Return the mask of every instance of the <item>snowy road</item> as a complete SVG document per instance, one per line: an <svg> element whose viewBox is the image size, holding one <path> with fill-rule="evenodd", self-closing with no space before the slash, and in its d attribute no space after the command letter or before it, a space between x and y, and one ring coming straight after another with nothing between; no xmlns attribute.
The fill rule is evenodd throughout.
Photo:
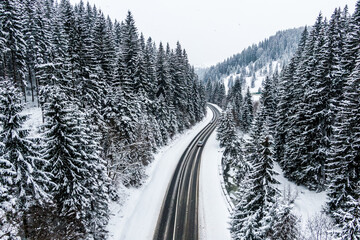
<svg viewBox="0 0 360 240"><path fill-rule="evenodd" d="M207 115L204 120L197 124L192 128L177 136L166 146L160 149L155 156L155 160L149 167L146 172L149 177L141 188L127 188L123 187L122 191L127 197L120 203L112 203L111 208L112 216L108 227L109 233L109 240L131 240L135 239L144 240L149 240L153 238L158 218L167 189L180 158L183 153L191 142L201 130L209 124L213 117L213 112L208 108ZM229 214L227 210L227 205L221 190L218 167L222 156L222 152L216 139L216 132L214 131L205 145L200 169L199 204L199 238L202 240L216 240L220 239L225 240L230 239L230 233L228 228Z"/></svg>
<svg viewBox="0 0 360 240"><path fill-rule="evenodd" d="M199 238L198 210L199 202L199 191L200 165L203 147L209 137L214 132L219 115L219 111L211 105L210 108L214 115L214 116L211 122L199 132L189 145L182 155L176 168L168 188L162 207L153 240L160 240L181 239L185 240L190 239L195 240Z"/></svg>

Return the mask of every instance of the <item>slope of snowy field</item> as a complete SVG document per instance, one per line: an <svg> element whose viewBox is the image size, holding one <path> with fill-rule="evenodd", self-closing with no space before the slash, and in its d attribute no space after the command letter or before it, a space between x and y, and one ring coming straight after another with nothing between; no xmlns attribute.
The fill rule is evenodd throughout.
<svg viewBox="0 0 360 240"><path fill-rule="evenodd" d="M43 124L42 119L42 112L40 107L38 107L36 102L28 102L22 112L22 114L27 116L28 118L24 123L23 128L29 130L29 137L32 138L40 138L41 136L40 132L40 128Z"/></svg>
<svg viewBox="0 0 360 240"><path fill-rule="evenodd" d="M227 203L226 198L222 189L221 182L222 177L219 173L219 164L220 166L223 152L220 147L219 143L216 139L216 131L214 131L209 138L204 148L202 156L200 171L199 215L200 233L200 240L217 240L219 239L224 240L231 239L229 228L230 214L230 208Z"/></svg>
<svg viewBox="0 0 360 240"><path fill-rule="evenodd" d="M138 240L152 239L164 197L169 183L181 155L191 141L202 128L211 121L213 115L210 109L207 109L207 115L202 122L199 123L191 129L180 135L177 135L173 141L166 146L160 149L155 156L155 160L147 169L148 178L141 188L136 189L132 188L129 189L121 188L122 194L128 196L121 204L113 203L110 208L112 214L108 228L109 232L109 239L120 240Z"/></svg>
<svg viewBox="0 0 360 240"><path fill-rule="evenodd" d="M260 95L261 94L256 94L262 86L263 81L268 74L271 78L271 73L275 72L276 69L280 70L279 64L278 61L272 61L272 62L268 64L262 68L255 72L255 80L253 89L251 86L251 82L252 76L249 76L245 77L245 84L243 87L243 94L244 96L246 92L248 87L250 88L250 93L252 93L253 99L253 101L259 101ZM233 73L228 76L226 76L223 80L225 88L225 92L228 93L229 88L228 84L231 77L235 82L236 77L240 77L242 75L240 74ZM247 72L249 72L249 67L247 67Z"/></svg>
<svg viewBox="0 0 360 240"><path fill-rule="evenodd" d="M312 191L303 186L299 186L285 178L282 170L278 163L274 163L274 170L280 174L274 177L280 182L278 189L283 192L289 189L292 193L297 195L294 204L293 212L296 216L301 217L301 224L303 232L305 231L306 223L312 218L321 213L323 207L325 206L327 198L327 191L319 192Z"/></svg>

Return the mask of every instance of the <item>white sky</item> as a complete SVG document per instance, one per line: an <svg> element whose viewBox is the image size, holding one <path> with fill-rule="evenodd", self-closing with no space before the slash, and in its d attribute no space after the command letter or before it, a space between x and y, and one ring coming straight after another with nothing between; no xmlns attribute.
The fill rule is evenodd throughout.
<svg viewBox="0 0 360 240"><path fill-rule="evenodd" d="M178 40L186 50L191 64L195 66L209 66L217 63L241 51L250 45L273 35L279 30L308 25L313 25L320 10L325 17L330 17L336 7L343 7L347 4L351 13L353 13L356 1L352 0L89 0L90 4L94 4L113 19L124 20L129 9L133 14L139 31L144 33L145 37L151 36L157 44L161 41L165 43L169 42L173 49ZM81 0L71 0L72 3L77 3Z"/></svg>

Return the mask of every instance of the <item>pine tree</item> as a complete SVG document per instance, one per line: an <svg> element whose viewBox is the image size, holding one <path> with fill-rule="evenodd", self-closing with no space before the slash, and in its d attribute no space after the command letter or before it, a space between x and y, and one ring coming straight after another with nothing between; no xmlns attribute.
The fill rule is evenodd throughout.
<svg viewBox="0 0 360 240"><path fill-rule="evenodd" d="M225 91L225 87L223 82L221 83L219 83L218 91L216 96L215 97L215 103L217 104L221 107L226 107L224 106L225 102L225 95L226 95Z"/></svg>
<svg viewBox="0 0 360 240"><path fill-rule="evenodd" d="M234 116L234 120L237 126L240 126L242 118L242 107L243 103L242 90L241 84L239 79L236 79L234 85L228 94L228 104L230 104L233 106Z"/></svg>
<svg viewBox="0 0 360 240"><path fill-rule="evenodd" d="M229 172L232 168L236 174L236 180L241 181L247 173L249 169L249 165L245 162L242 149L242 140L237 136L232 109L228 108L221 118L218 129L217 138L220 142L220 146L225 148L222 159L222 165L224 170L225 182L229 183Z"/></svg>
<svg viewBox="0 0 360 240"><path fill-rule="evenodd" d="M139 39L137 29L132 15L130 11L129 11L124 24L122 32L122 36L123 38L121 48L122 46L122 51L121 51L123 63L125 71L121 79L122 79L121 84L124 95L125 100L132 103L136 105L135 101L136 101L134 93L139 92L147 80L144 72L143 66L141 66L142 71L140 71L140 67L142 55L141 48L139 44ZM133 108L134 111L137 108Z"/></svg>
<svg viewBox="0 0 360 240"><path fill-rule="evenodd" d="M109 215L108 204L109 198L108 193L108 189L110 182L106 174L106 163L100 156L100 152L101 148L99 143L100 137L95 125L92 124L90 116L87 116L79 111L75 112L76 124L74 133L76 144L76 150L79 154L79 160L83 162L83 170L82 183L83 187L87 189L84 193L89 202L82 210L86 227L86 232L90 234L95 239L104 239L107 235L106 227L108 222Z"/></svg>
<svg viewBox="0 0 360 240"><path fill-rule="evenodd" d="M49 173L43 170L48 163L40 158L34 143L28 139L28 131L21 128L27 117L20 114L23 109L20 93L15 88L11 82L7 81L1 86L4 90L1 95L0 109L2 113L0 120L2 127L0 134L0 140L4 145L0 151L2 159L1 169L5 176L5 181L3 182L5 188L4 192L9 194L16 198L15 207L18 219L23 219L19 223L22 229L20 234L25 238L29 237L28 220L27 213L30 208L35 205L41 205L49 200L47 189L50 183Z"/></svg>
<svg viewBox="0 0 360 240"><path fill-rule="evenodd" d="M49 163L53 176L52 180L57 185L51 190L57 209L58 219L63 225L60 231L64 232L65 236L82 236L85 232L84 214L83 210L88 207L90 199L87 198L88 190L83 184L88 173L84 167L86 163L80 157L81 152L77 152L76 132L76 122L74 118L74 110L67 99L66 95L57 87L53 87L51 93L51 97L45 106L46 125L45 140L46 144L43 150L43 156Z"/></svg>
<svg viewBox="0 0 360 240"><path fill-rule="evenodd" d="M286 161L285 175L300 184L304 184L310 188L315 189L323 189L325 181L325 153L324 149L328 147L328 142L326 138L329 133L328 129L324 127L323 131L318 131L316 127L320 127L322 124L326 126L326 121L325 117L327 113L326 109L328 106L327 101L329 101L328 97L321 95L326 95L325 87L328 87L328 78L319 79L324 70L321 66L321 53L324 43L324 31L325 24L320 14L315 24L307 39L302 53L295 71L294 79L291 90L293 89L292 96L294 96L291 103L291 107L288 113L288 123L290 127L287 136L287 140L284 151L284 158ZM313 161L308 160L313 158Z"/></svg>
<svg viewBox="0 0 360 240"><path fill-rule="evenodd" d="M348 196L353 196L356 200L359 196L357 190L359 182L360 173L359 168L360 131L359 120L360 115L359 110L360 106L359 97L359 92L360 82L359 78L360 74L360 58L358 54L356 66L354 70L347 80L344 90L343 100L338 111L339 113L334 129L334 133L332 142L333 150L330 157L328 166L329 175L331 180L329 188L329 195L328 210L331 214L334 210L347 209L344 205ZM337 221L341 221L339 218L335 217Z"/></svg>
<svg viewBox="0 0 360 240"><path fill-rule="evenodd" d="M160 43L157 56L156 70L157 82L157 91L156 95L158 103L159 108L157 111L156 116L158 116L158 120L159 124L162 128L161 130L164 141L167 142L168 138L173 136L177 131L177 121L172 102L172 96L171 92L172 90L171 79L168 62L165 53L162 43Z"/></svg>
<svg viewBox="0 0 360 240"><path fill-rule="evenodd" d="M253 107L252 96L251 96L249 88L248 88L243 102L242 111L242 119L241 123L242 127L241 127L244 132L248 132L250 129L253 119Z"/></svg>
<svg viewBox="0 0 360 240"><path fill-rule="evenodd" d="M275 155L276 159L284 169L286 173L286 168L294 164L285 162L284 156L288 141L292 140L292 131L295 128L292 116L294 114L295 108L294 109L295 104L301 96L299 92L295 87L295 83L300 84L297 82L295 82L295 73L302 58L303 53L308 35L307 27L305 27L300 40L297 51L294 56L291 60L287 67L283 70L280 77L277 109L276 116L277 121L275 135L274 137L275 141Z"/></svg>
<svg viewBox="0 0 360 240"><path fill-rule="evenodd" d="M186 111L186 101L188 98L186 88L186 72L182 49L179 42L177 42L177 46L175 52L176 53L171 54L170 58L170 62L172 69L173 74L172 85L174 90L173 95L173 103L176 108L176 114L178 121L178 128L181 133L185 128L189 127L189 124L186 117L188 116L184 115Z"/></svg>
<svg viewBox="0 0 360 240"><path fill-rule="evenodd" d="M329 54L327 46L325 44L325 23L320 23L321 19L320 15L315 26L315 28L314 39L309 38L314 41L313 52L312 58L310 58L310 62L313 62L313 69L309 71L310 77L306 80L307 88L304 97L305 99L302 111L305 119L301 124L305 125L304 129L307 129L302 132L300 137L304 142L304 146L307 150L307 154L300 155L301 167L299 180L314 189L318 188L323 190L325 182L325 165L327 156L326 155L329 150L329 139L331 132L330 98L331 88L331 81L328 74L329 70L328 66L330 65L328 55ZM312 162L308 160L312 158Z"/></svg>
<svg viewBox="0 0 360 240"><path fill-rule="evenodd" d="M95 19L93 29L93 49L91 54L94 60L95 67L95 71L98 72L100 68L102 73L103 72L105 80L105 83L111 85L114 79L115 69L116 56L115 51L114 40L112 37L111 33L108 28L105 18L102 12L97 12L94 9L93 14L93 18ZM102 74L99 74L100 79L102 76Z"/></svg>
<svg viewBox="0 0 360 240"><path fill-rule="evenodd" d="M246 193L241 198L241 200L234 210L232 224L237 230L233 233L236 238L243 239L262 239L269 234L267 232L270 228L264 223L275 222L268 218L272 216L271 212L274 206L279 191L276 187L277 181L273 176L277 173L273 170L272 145L271 138L268 134L268 129L266 125L262 132L257 153L258 157L250 161L252 168L250 173L246 180L247 184L243 184L249 188L242 190ZM255 141L253 144L257 144Z"/></svg>
<svg viewBox="0 0 360 240"><path fill-rule="evenodd" d="M354 240L359 240L360 238L360 201L359 199L357 200L349 196L347 202L346 201L347 206L347 210L341 210L336 213L338 217L342 219L340 226L342 226L342 231L340 235L341 240L345 240L349 239Z"/></svg>
<svg viewBox="0 0 360 240"><path fill-rule="evenodd" d="M26 75L25 62L26 44L24 38L23 32L24 24L21 19L21 7L22 3L16 0L5 0L1 2L4 15L2 18L2 29L5 42L6 51L4 53L4 76L5 76L13 80L16 85L21 88L26 102L26 88L25 73Z"/></svg>
<svg viewBox="0 0 360 240"><path fill-rule="evenodd" d="M145 63L146 73L149 79L148 81L149 87L148 91L147 92L150 99L153 100L155 99L156 91L157 80L156 77L156 64L155 66L156 60L156 49L154 49L153 43L151 38L148 38L148 39L146 43L144 54L144 59Z"/></svg>
<svg viewBox="0 0 360 240"><path fill-rule="evenodd" d="M273 227L273 229L274 233L272 234L271 239L278 240L295 240L299 239L300 234L299 229L299 219L290 211L292 211L292 207L288 201L287 203L283 203L278 213L277 214L277 220Z"/></svg>
<svg viewBox="0 0 360 240"><path fill-rule="evenodd" d="M343 72L343 77L346 77L351 74L352 70L355 68L357 55L359 51L360 47L359 41L360 31L360 24L359 26L360 18L360 1L357 1L355 8L355 11L352 16L349 22L348 27L348 32L346 35L346 39L344 45L344 47L343 68L344 74Z"/></svg>
<svg viewBox="0 0 360 240"><path fill-rule="evenodd" d="M266 77L263 83L263 88L262 93L260 99L260 104L262 105L263 109L263 114L267 116L269 129L271 135L273 135L275 130L275 117L276 107L275 100L276 102L275 95L276 87L273 82L273 79Z"/></svg>

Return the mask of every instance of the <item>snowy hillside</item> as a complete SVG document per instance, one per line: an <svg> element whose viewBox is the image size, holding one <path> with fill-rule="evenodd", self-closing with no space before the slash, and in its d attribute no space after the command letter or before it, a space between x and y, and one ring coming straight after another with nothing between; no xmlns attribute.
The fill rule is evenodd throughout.
<svg viewBox="0 0 360 240"><path fill-rule="evenodd" d="M258 101L262 86L262 83L266 76L271 77L275 72L279 72L290 60L297 48L301 33L304 28L298 28L278 32L274 35L255 45L250 46L241 52L230 57L224 61L216 65L206 69L197 69L197 72L200 78L205 82L206 86L207 100L220 106L223 108L225 103L224 98L229 89L233 86L236 80L240 80L243 92L244 94L249 86L254 101Z"/></svg>
<svg viewBox="0 0 360 240"><path fill-rule="evenodd" d="M251 95L252 93L253 101L258 101L260 97L262 87L264 79L267 77L265 76L270 76L277 71L277 72L281 72L281 67L278 61L273 61L269 63L268 63L260 69L255 72L251 75L251 74L248 67L244 68L246 69L245 77L245 81L242 86L243 96L246 92L248 88L249 88ZM227 94L230 88L234 85L234 81L237 79L241 79L243 77L243 73L233 73L221 79L220 81L224 83L226 94ZM255 65L252 62L251 66Z"/></svg>

